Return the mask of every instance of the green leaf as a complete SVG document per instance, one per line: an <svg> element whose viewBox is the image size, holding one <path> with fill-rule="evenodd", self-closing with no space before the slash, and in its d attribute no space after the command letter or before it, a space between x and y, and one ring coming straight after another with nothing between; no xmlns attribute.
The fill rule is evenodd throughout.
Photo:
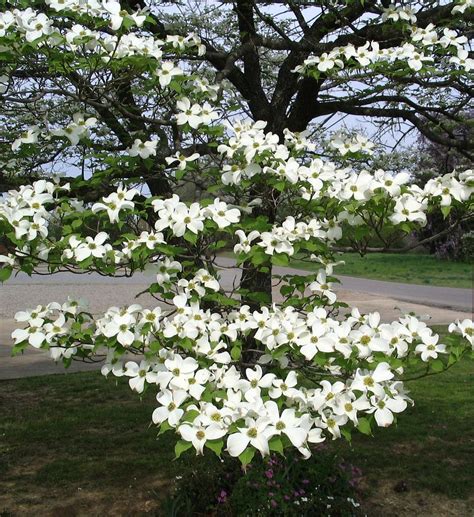
<svg viewBox="0 0 474 517"><path fill-rule="evenodd" d="M168 86L168 87L173 90L177 93L181 93L182 89L182 88L179 82L175 80L172 80Z"/></svg>
<svg viewBox="0 0 474 517"><path fill-rule="evenodd" d="M205 442L205 446L211 450L219 457L220 457L222 451L223 445L224 444L223 439L219 439L217 440L209 440Z"/></svg>
<svg viewBox="0 0 474 517"><path fill-rule="evenodd" d="M256 265L260 265L266 262L267 262L270 257L265 252L261 251L256 251L251 258L251 260L252 264Z"/></svg>
<svg viewBox="0 0 474 517"><path fill-rule="evenodd" d="M285 297L292 294L295 288L289 285L283 285L280 289L280 293Z"/></svg>
<svg viewBox="0 0 474 517"><path fill-rule="evenodd" d="M28 346L28 342L27 341L23 341L19 343L18 343L12 347L11 356L13 357L23 352Z"/></svg>
<svg viewBox="0 0 474 517"><path fill-rule="evenodd" d="M200 413L198 410L190 410L186 412L183 417L183 421L189 422L193 422L194 420Z"/></svg>
<svg viewBox="0 0 474 517"><path fill-rule="evenodd" d="M448 206L441 206L441 211L445 219L448 216L452 208L452 206L450 205Z"/></svg>
<svg viewBox="0 0 474 517"><path fill-rule="evenodd" d="M207 188L207 192L212 193L218 192L221 188L222 186L220 184L216 184Z"/></svg>
<svg viewBox="0 0 474 517"><path fill-rule="evenodd" d="M271 299L269 295L267 293L261 292L253 292L255 293L250 293L246 294L245 299L255 301L264 304L271 303Z"/></svg>
<svg viewBox="0 0 474 517"><path fill-rule="evenodd" d="M0 282L4 282L9 279L12 273L12 268L10 267L5 267L0 269Z"/></svg>
<svg viewBox="0 0 474 517"><path fill-rule="evenodd" d="M241 455L240 453L239 459L244 467L249 464L252 460L255 454L255 449L251 447L248 447Z"/></svg>
<svg viewBox="0 0 474 517"><path fill-rule="evenodd" d="M214 249L220 249L226 246L227 242L224 240L220 240L213 244L212 247Z"/></svg>
<svg viewBox="0 0 474 517"><path fill-rule="evenodd" d="M209 387L209 385L201 395L201 400L205 402L212 402L213 396Z"/></svg>
<svg viewBox="0 0 474 517"><path fill-rule="evenodd" d="M286 254L279 254L271 256L271 260L272 264L283 267L288 266L289 262L289 256Z"/></svg>
<svg viewBox="0 0 474 517"><path fill-rule="evenodd" d="M269 449L272 451L278 452L279 454L283 455L283 444L281 438L278 436L274 436L269 442Z"/></svg>
<svg viewBox="0 0 474 517"><path fill-rule="evenodd" d="M347 442L351 443L351 432L350 430L345 428L341 428L340 430L342 435L346 440Z"/></svg>
<svg viewBox="0 0 474 517"><path fill-rule="evenodd" d="M371 430L371 426L369 420L363 417L359 419L358 423L359 422L357 427L360 432L366 435L370 435L372 434Z"/></svg>
<svg viewBox="0 0 474 517"><path fill-rule="evenodd" d="M232 347L231 352L231 356L234 361L236 361L240 359L241 355L241 347L240 345L236 345Z"/></svg>
<svg viewBox="0 0 474 517"><path fill-rule="evenodd" d="M218 399L218 398L226 400L227 398L227 392L224 390L217 390L212 392L212 398L214 399Z"/></svg>
<svg viewBox="0 0 474 517"><path fill-rule="evenodd" d="M408 222L404 222L399 225L399 229L405 232L406 233L411 233L412 229L412 227Z"/></svg>
<svg viewBox="0 0 474 517"><path fill-rule="evenodd" d="M175 448L175 459L178 459L181 455L184 452L192 447L192 443L181 440L180 440L176 443Z"/></svg>
<svg viewBox="0 0 474 517"><path fill-rule="evenodd" d="M196 244L198 238L197 234L192 233L194 232L187 231L184 235L184 239L192 244Z"/></svg>
<svg viewBox="0 0 474 517"><path fill-rule="evenodd" d="M430 364L431 370L434 372L441 372L445 369L443 361L440 359L434 359Z"/></svg>
<svg viewBox="0 0 474 517"><path fill-rule="evenodd" d="M167 421L165 421L160 425L158 435L160 435L171 429L173 429L172 428Z"/></svg>

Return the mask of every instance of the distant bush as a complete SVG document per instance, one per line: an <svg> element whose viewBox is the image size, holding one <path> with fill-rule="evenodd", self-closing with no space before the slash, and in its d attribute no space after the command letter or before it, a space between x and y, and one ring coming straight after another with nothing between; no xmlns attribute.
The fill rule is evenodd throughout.
<svg viewBox="0 0 474 517"><path fill-rule="evenodd" d="M461 239L461 256L463 260L470 263L474 263L474 230L464 234Z"/></svg>
<svg viewBox="0 0 474 517"><path fill-rule="evenodd" d="M426 247L429 252L440 259L463 261L467 260L463 250L463 245L462 243L464 235L469 234L474 232L474 221L466 221L458 225L447 233L444 234L437 239L431 241ZM415 232L417 239L421 240L432 237L437 234L445 230L458 220L461 215L457 210L453 210L446 219L443 216L440 212L434 212L427 217L427 224L422 228Z"/></svg>

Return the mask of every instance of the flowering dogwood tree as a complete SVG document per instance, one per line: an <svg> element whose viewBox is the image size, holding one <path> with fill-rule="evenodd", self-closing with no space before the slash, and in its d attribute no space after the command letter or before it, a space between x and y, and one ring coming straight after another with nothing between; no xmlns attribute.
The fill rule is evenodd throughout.
<svg viewBox="0 0 474 517"><path fill-rule="evenodd" d="M147 268L157 277L146 291L158 300L153 310L134 303L95 316L78 302L60 300L16 314L20 327L12 333L17 353L29 346L48 350L55 361L103 360L102 374L127 378L132 391L156 391L157 406L151 417L160 430L177 433L176 455L192 447L201 455L206 448L251 462L256 450L263 455L293 447L309 458L312 444L390 425L412 402L404 386L408 366L423 375L443 371L473 350L474 326L470 319L453 323L448 329L463 336L441 343L438 335L412 314L393 322L382 322L378 313L363 314L339 301L333 289L339 252L349 247L370 252L370 238L377 236L382 250L390 250L393 241L423 225L429 212L440 210L446 215L455 207L460 220L472 217L473 170L456 171L430 181L422 188L410 184L410 175L370 168L375 144L363 135L341 133L325 139L314 137L315 119L338 113L405 120L438 143L457 147L467 156L471 150L454 139L447 121L456 121L471 89L469 74L473 64L465 31L472 14L472 2L409 2L393 5L354 1L288 3L284 15L247 0L220 5L228 29L195 26L202 34L188 32L194 15L188 13L189 23L176 24L177 14L160 11L157 2L102 0L47 0L43 2L13 2L0 14L1 110L10 157L1 178L6 193L0 203L0 228L8 252L0 257L2 282L16 271L95 273L108 276L130 276ZM233 247L236 271L232 287L223 283L221 249ZM295 256L315 265L312 274L275 273L273 266L287 266Z"/></svg>

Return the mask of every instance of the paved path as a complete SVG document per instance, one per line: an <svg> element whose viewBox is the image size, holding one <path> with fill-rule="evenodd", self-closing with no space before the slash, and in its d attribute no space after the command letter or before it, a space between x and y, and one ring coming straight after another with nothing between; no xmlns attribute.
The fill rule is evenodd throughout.
<svg viewBox="0 0 474 517"><path fill-rule="evenodd" d="M102 312L112 305L121 306L136 302L146 307L155 307L158 301L146 294L134 299L137 294L153 281L153 275L145 273L136 275L132 278L115 278L103 277L97 274L77 275L69 273L59 273L55 275L45 276L37 275L31 278L23 273L0 286L0 379L4 379L63 372L61 365L56 365L48 358L46 353L31 348L22 356L11 359L10 354L12 341L10 335L16 325L13 319L17 311L54 301L65 301L68 296L83 298L89 301L89 309L94 313ZM336 287L339 298L345 301L351 306L357 306L364 312L379 311L384 321L388 321L398 318L401 313L412 312L420 316L431 315L430 324L446 324L458 318L472 318L473 296L473 289L462 289L404 284L341 276L342 284ZM222 258L218 260L222 268L222 284L230 287L239 271L233 267L232 259ZM275 274L308 274L308 272L287 268L275 268ZM97 367L75 362L69 371L80 371Z"/></svg>
<svg viewBox="0 0 474 517"><path fill-rule="evenodd" d="M343 276L339 276L342 282L342 288L347 290L365 292L376 294L381 294L399 300L421 303L430 306L472 311L474 300L473 279L469 279L466 283L469 288L460 288L440 287L398 283Z"/></svg>
<svg viewBox="0 0 474 517"><path fill-rule="evenodd" d="M430 286L391 282L339 275L342 284L335 289L368 293L385 296L393 299L417 303L434 307L440 307L464 311L472 312L474 303L474 292L473 287L474 275L466 279L466 288L457 288ZM13 285L28 285L33 292L37 289L45 289L41 286L62 285L66 286L75 285L90 285L90 289L95 289L96 284L107 285L144 285L153 281L153 273L137 273L131 278L120 277L116 278L105 277L97 274L90 274L80 275L69 273L58 273L54 275L30 277L22 273L11 279L7 283L0 287L0 291L4 288ZM233 259L221 257L218 263L226 269L220 270L224 286L231 286L235 277L240 271L232 267L234 263ZM297 269L276 267L273 271L277 274L309 274L308 272ZM2 304L2 298L0 293L0 308Z"/></svg>

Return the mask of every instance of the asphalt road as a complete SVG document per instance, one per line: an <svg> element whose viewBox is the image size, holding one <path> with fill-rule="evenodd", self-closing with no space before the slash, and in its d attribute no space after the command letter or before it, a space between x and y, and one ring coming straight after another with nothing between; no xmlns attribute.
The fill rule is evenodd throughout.
<svg viewBox="0 0 474 517"><path fill-rule="evenodd" d="M468 311L472 313L474 304L474 296L473 283L472 279L466 282L470 288L453 288L389 282L360 278L344 276L339 276L342 283L342 288L344 289L375 294L381 294L394 299L420 303L430 306L437 307L443 307Z"/></svg>
<svg viewBox="0 0 474 517"><path fill-rule="evenodd" d="M407 302L412 302L434 307L441 307L469 312L473 312L474 299L473 278L466 280L466 288L457 288L430 286L382 281L348 276L337 276L341 281L341 285L336 286L335 290L354 291L364 293L369 293ZM3 286L0 286L0 292L4 286L27 285L31 287L32 291L51 284L60 285L89 285L93 290L95 285L144 285L153 282L153 273L137 273L132 278L120 277L112 278L93 273L89 274L58 273L54 275L36 275L32 277L22 273L11 279ZM218 262L223 268L221 272L222 284L227 287L231 286L236 276L240 273L238 269L232 267L234 263L233 259L221 257ZM308 272L296 269L275 267L274 274L308 274ZM0 308L2 303L2 298L0 294Z"/></svg>

